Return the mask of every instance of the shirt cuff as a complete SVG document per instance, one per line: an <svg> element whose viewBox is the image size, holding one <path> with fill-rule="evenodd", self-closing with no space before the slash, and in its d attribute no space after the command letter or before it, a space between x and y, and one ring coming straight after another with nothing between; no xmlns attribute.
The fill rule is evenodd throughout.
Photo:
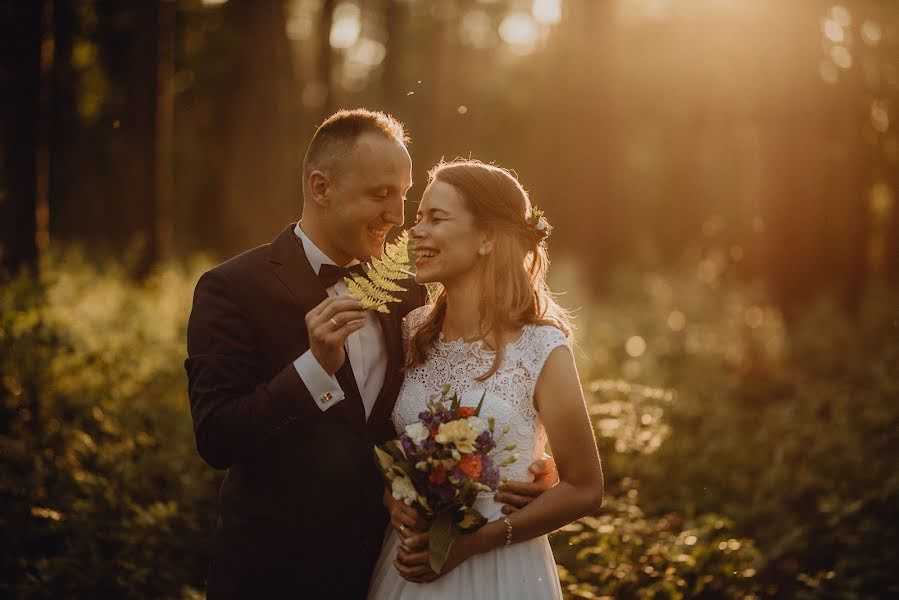
<svg viewBox="0 0 899 600"><path fill-rule="evenodd" d="M310 349L294 361L294 367L319 408L324 411L333 406L344 399L344 393L335 377L328 374L313 355Z"/></svg>

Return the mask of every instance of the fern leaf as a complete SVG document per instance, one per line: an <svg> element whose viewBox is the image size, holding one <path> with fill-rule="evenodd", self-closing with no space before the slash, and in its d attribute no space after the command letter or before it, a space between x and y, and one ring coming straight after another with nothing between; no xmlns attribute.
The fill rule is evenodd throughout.
<svg viewBox="0 0 899 600"><path fill-rule="evenodd" d="M404 231L394 243L386 246L381 258L374 259L369 263L366 276L355 275L351 278L344 278L351 295L358 299L366 310L374 310L385 314L390 312L386 305L392 302L397 302L401 300L389 293L407 291L397 282L412 276L409 254L409 239L408 232Z"/></svg>
<svg viewBox="0 0 899 600"><path fill-rule="evenodd" d="M395 283L391 278L387 277L373 269L368 273L368 277L374 285L384 290L398 292L405 291L405 288Z"/></svg>

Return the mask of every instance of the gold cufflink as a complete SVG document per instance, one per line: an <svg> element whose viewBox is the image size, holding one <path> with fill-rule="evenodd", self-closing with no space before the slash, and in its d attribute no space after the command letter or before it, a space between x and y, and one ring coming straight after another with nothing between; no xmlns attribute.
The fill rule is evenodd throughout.
<svg viewBox="0 0 899 600"><path fill-rule="evenodd" d="M325 404L328 402L332 399L332 394L329 392L325 392L319 399L320 403Z"/></svg>

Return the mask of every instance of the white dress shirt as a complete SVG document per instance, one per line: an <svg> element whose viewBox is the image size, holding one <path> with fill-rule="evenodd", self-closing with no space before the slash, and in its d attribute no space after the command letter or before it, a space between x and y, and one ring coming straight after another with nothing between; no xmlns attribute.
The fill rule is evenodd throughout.
<svg viewBox="0 0 899 600"><path fill-rule="evenodd" d="M350 334L346 340L345 347L363 403L366 419L369 417L384 382L387 360L386 346L380 324L373 311L366 311L366 321L362 328ZM319 408L324 411L343 400L345 395L334 375L328 374L313 355L310 349L294 361L294 366ZM303 231L298 223L294 231L302 243L307 259L317 275L323 264L336 264L315 245ZM347 295L349 292L343 280L339 280L335 285L326 289L329 296ZM359 262L355 260L344 266L348 267Z"/></svg>

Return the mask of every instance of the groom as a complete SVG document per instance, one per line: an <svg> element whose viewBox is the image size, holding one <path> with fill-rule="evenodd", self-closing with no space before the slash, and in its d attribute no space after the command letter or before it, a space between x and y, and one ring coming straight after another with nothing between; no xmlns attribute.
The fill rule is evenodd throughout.
<svg viewBox="0 0 899 600"><path fill-rule="evenodd" d="M403 225L404 198L413 181L403 124L384 114L360 109L335 113L317 129L303 162L303 223L290 225L271 242L240 255L203 274L197 285L187 332L189 396L198 452L213 468L229 469L222 486L206 593L211 600L238 598L364 598L388 519L382 503L383 483L374 465L372 447L396 436L389 418L402 381L403 352L400 329L402 317L425 302L425 289L411 282L387 315L364 310L348 293L341 277L372 256L379 256L390 228ZM535 484L515 483L501 500L520 508L555 480L550 468Z"/></svg>

